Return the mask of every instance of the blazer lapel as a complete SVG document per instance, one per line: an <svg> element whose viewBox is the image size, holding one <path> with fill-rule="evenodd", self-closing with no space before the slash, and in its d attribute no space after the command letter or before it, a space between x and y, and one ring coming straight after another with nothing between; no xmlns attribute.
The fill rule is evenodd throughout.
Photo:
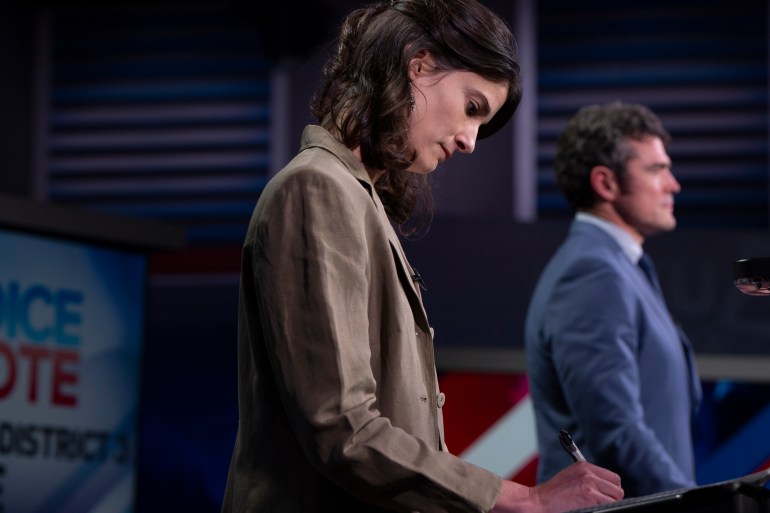
<svg viewBox="0 0 770 513"><path fill-rule="evenodd" d="M683 330L672 316L666 304L663 294L655 290L654 286L645 274L641 267L632 263L619 246L617 246L617 262L632 277L635 284L645 294L648 301L663 319L668 319L676 332L682 347L688 368L690 380L690 389L694 407L701 401L702 395L699 378L697 374L693 348L689 339ZM576 236L587 237L595 240L597 244L600 243L596 237L602 237L602 244L612 241L612 248L616 247L615 243L610 236L597 227L586 223L573 222L570 229Z"/></svg>
<svg viewBox="0 0 770 513"><path fill-rule="evenodd" d="M374 202L382 224L386 228L395 264L404 289L406 294L416 322L424 331L432 333L422 301L418 287L413 278L415 274L407 260L397 235L386 213L383 205L373 186L365 169L356 161L343 161L349 171L367 191Z"/></svg>
<svg viewBox="0 0 770 513"><path fill-rule="evenodd" d="M415 273L408 261L395 231L385 212L384 206L376 193L372 193L373 200L374 200L382 222L387 228L388 237L391 247L395 264L398 269L398 273L407 296L416 322L424 331L429 332L430 328L426 312L423 305L419 289L414 279Z"/></svg>

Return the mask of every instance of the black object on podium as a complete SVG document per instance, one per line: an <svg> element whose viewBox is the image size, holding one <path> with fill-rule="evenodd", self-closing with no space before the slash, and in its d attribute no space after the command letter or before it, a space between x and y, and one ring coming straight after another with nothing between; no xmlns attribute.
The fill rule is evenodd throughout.
<svg viewBox="0 0 770 513"><path fill-rule="evenodd" d="M747 295L758 296L766 296L770 295L770 258L752 258L738 260L733 263L733 280L736 287L742 292Z"/></svg>
<svg viewBox="0 0 770 513"><path fill-rule="evenodd" d="M637 497L633 497L601 505L573 510L567 513L591 513L595 512L610 513L620 512L627 513L770 513L770 489L764 486L770 478L770 468L758 472L726 481L689 488L678 489Z"/></svg>

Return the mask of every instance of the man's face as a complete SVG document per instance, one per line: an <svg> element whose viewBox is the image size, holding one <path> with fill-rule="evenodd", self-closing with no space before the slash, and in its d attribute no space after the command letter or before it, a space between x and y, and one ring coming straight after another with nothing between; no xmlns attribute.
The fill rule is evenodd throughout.
<svg viewBox="0 0 770 513"><path fill-rule="evenodd" d="M615 208L627 224L645 238L656 233L673 230L676 226L676 219L674 215L674 195L680 192L681 186L671 172L671 161L660 138L656 137L647 137L641 140L630 139L626 140L636 156L627 161L625 182L623 183L622 192L615 201Z"/></svg>

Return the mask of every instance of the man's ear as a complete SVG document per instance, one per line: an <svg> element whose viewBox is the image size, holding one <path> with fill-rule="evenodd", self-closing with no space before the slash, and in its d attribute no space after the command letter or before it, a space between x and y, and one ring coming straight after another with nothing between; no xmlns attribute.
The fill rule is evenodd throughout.
<svg viewBox="0 0 770 513"><path fill-rule="evenodd" d="M592 168L590 172L590 182L593 189L599 198L605 201L612 201L618 196L620 190L615 173L608 166L599 165Z"/></svg>

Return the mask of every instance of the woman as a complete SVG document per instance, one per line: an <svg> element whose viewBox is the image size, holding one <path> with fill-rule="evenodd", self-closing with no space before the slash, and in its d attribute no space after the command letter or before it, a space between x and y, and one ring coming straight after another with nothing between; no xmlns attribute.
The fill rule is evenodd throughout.
<svg viewBox="0 0 770 513"><path fill-rule="evenodd" d="M518 104L521 92L513 38L507 25L475 0L405 0L372 5L352 12L343 23L337 48L325 67L325 80L310 104L319 124L306 127L299 154L269 182L256 205L243 249L239 317L239 425L222 512L433 511L560 511L622 498L618 476L586 463L574 465L548 483L532 488L514 483L451 455L444 444L441 410L444 399L437 386L432 333L414 276L393 227L409 232L412 220L430 216L430 196L426 176L456 152L472 153L477 139L491 134L507 122Z"/></svg>

